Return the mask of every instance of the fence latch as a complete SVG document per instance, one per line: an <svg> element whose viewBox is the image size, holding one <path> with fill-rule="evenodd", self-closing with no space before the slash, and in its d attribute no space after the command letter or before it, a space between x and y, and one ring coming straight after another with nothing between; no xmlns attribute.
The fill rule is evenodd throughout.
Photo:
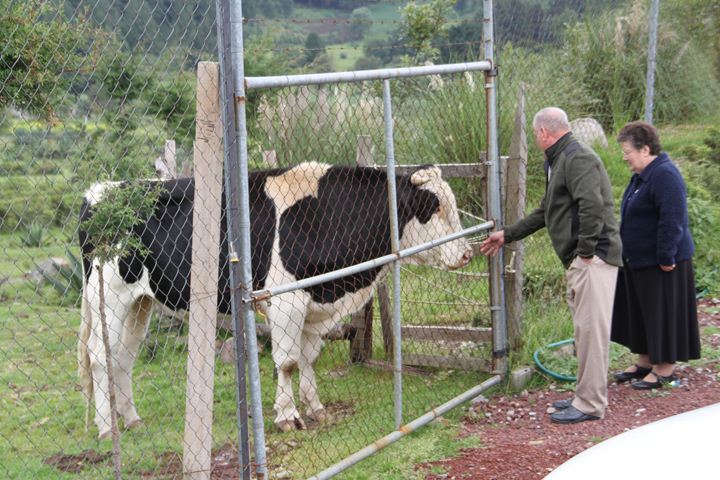
<svg viewBox="0 0 720 480"><path fill-rule="evenodd" d="M513 274L516 273L515 266L516 252L514 251L513 250L510 261L508 263L505 267L505 273L509 274Z"/></svg>

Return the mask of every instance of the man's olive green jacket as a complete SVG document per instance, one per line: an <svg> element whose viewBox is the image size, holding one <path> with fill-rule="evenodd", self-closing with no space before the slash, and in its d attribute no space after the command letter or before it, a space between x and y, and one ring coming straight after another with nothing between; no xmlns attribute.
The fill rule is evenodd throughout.
<svg viewBox="0 0 720 480"><path fill-rule="evenodd" d="M539 208L514 224L505 228L505 243L517 241L546 226L554 248L566 269L576 256L589 257L596 255L611 265L622 266L621 243L618 226L614 212L612 190L606 170L600 158L590 148L576 140L570 132L545 151L547 176L546 191Z"/></svg>

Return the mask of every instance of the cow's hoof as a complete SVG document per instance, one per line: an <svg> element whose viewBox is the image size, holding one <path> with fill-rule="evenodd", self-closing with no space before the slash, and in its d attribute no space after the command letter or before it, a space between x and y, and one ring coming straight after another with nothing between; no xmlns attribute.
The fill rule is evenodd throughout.
<svg viewBox="0 0 720 480"><path fill-rule="evenodd" d="M295 417L291 420L283 421L276 423L277 427L284 433L286 433L294 429L301 430L305 430L306 428L304 421L299 417Z"/></svg>
<svg viewBox="0 0 720 480"><path fill-rule="evenodd" d="M277 423L277 427L281 432L286 433L294 429L294 422L290 421L284 421Z"/></svg>
<svg viewBox="0 0 720 480"><path fill-rule="evenodd" d="M139 418L136 419L131 421L125 425L125 429L127 430L131 430L136 429L142 426L143 426L143 421Z"/></svg>
<svg viewBox="0 0 720 480"><path fill-rule="evenodd" d="M112 438L112 431L110 430L106 430L108 431L102 432L98 435L98 440L101 441L108 440Z"/></svg>
<svg viewBox="0 0 720 480"><path fill-rule="evenodd" d="M295 417L294 420L294 425L297 430L305 430L306 428L306 426L303 420L299 417Z"/></svg>
<svg viewBox="0 0 720 480"><path fill-rule="evenodd" d="M323 408L314 411L308 412L308 416L316 421L321 423L326 421L327 417L326 410Z"/></svg>

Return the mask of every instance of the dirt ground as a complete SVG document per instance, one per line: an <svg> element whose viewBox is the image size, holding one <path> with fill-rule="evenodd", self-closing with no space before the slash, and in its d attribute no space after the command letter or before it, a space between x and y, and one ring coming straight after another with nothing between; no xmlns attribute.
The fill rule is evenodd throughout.
<svg viewBox="0 0 720 480"><path fill-rule="evenodd" d="M673 415L720 402L720 360L705 361L701 366L680 366L676 372L681 381L680 386L648 392L634 390L627 384L610 384L608 393L609 403L606 417L599 421L588 421L573 425L557 425L550 422L551 402L570 396L571 392L560 392L554 385L547 389L523 393L510 397L492 397L486 402L475 402L462 428L460 436L477 437L483 447L462 450L458 457L417 465L418 471L427 471L426 480L450 479L515 480L540 479L578 453L608 438L639 426ZM702 329L711 326L720 328L720 299L699 301L699 321ZM720 334L706 331L703 335L703 350L720 347Z"/></svg>

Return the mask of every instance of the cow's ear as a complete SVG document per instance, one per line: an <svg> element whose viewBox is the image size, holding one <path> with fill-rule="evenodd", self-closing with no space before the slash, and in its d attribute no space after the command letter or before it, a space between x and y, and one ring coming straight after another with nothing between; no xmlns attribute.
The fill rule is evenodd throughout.
<svg viewBox="0 0 720 480"><path fill-rule="evenodd" d="M427 223L430 219L440 208L440 202L438 197L431 191L423 189L417 189L413 196L412 205L414 214L422 224Z"/></svg>
<svg viewBox="0 0 720 480"><path fill-rule="evenodd" d="M423 185L433 180L441 179L441 173L440 169L434 166L428 168L424 168L413 173L410 179L412 184L416 186Z"/></svg>

